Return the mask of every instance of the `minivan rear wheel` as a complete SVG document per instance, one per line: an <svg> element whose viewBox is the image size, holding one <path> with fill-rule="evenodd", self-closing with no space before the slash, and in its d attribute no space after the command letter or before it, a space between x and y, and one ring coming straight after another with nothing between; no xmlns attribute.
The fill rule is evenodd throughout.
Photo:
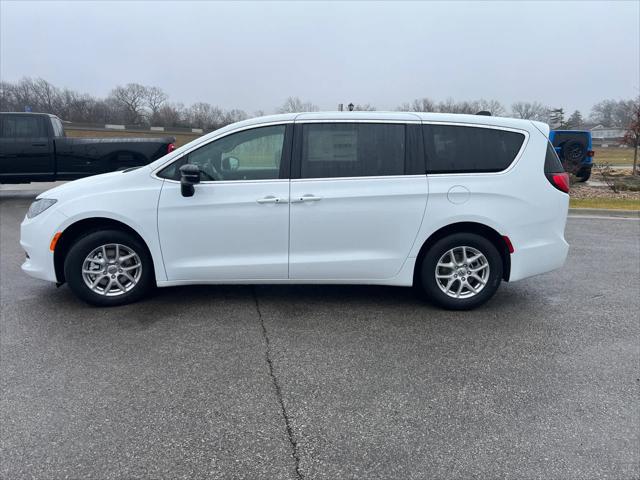
<svg viewBox="0 0 640 480"><path fill-rule="evenodd" d="M465 310L474 308L484 303L493 296L500 284L503 273L503 265L501 255L491 241L484 237L473 233L456 233L438 240L427 252L423 258L420 273L421 284L425 293L432 302L444 308L456 310Z"/></svg>
<svg viewBox="0 0 640 480"><path fill-rule="evenodd" d="M118 230L105 230L90 233L76 241L71 247L65 259L64 266L65 278L71 289L79 298L91 304L101 306L114 306L134 302L146 294L153 287L153 268L151 258L144 244L131 234Z"/></svg>

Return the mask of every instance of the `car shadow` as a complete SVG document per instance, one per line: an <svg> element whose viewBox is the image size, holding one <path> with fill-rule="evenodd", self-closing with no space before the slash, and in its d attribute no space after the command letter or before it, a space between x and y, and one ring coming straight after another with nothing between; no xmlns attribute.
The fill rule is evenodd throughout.
<svg viewBox="0 0 640 480"><path fill-rule="evenodd" d="M27 303L34 319L38 318L37 310L41 310L49 322L58 319L72 325L87 322L115 322L123 329L145 329L162 322L173 322L196 318L203 321L232 322L237 315L258 316L257 308L271 321L286 323L302 321L310 317L368 318L378 316L393 319L394 323L401 324L409 317L418 317L427 322L476 322L484 318L512 320L521 312L528 312L540 308L541 298L520 285L504 284L488 303L472 311L447 311L431 304L413 288L384 286L350 285L200 285L160 288L153 290L149 296L133 304L111 307L95 307L78 300L67 286L55 288L44 282L34 287L29 295L21 299L20 303Z"/></svg>

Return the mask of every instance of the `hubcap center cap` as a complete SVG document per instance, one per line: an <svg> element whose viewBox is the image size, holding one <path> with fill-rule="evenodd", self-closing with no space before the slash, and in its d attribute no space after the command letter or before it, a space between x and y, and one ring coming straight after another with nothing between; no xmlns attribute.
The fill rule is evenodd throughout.
<svg viewBox="0 0 640 480"><path fill-rule="evenodd" d="M111 274L113 274L117 272L118 271L118 267L114 264L108 267L108 272Z"/></svg>

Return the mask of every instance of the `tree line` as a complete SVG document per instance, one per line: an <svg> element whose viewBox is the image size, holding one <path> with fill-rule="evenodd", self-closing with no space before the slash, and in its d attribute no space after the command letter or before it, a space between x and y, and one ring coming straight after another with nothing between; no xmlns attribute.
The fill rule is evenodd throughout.
<svg viewBox="0 0 640 480"><path fill-rule="evenodd" d="M210 130L254 116L265 115L261 110L251 114L239 109L226 110L206 102L197 102L187 106L181 103L170 101L169 97L161 88L133 83L115 87L104 99L65 88L60 88L41 78L24 78L15 82L0 82L0 111L22 112L26 109L36 112L52 113L64 120L81 123L121 124L132 125L199 128ZM496 100L455 101L452 97L440 102L424 97L397 106L397 111L456 113L474 114L480 111L489 111L494 115L544 121L555 127L574 128L588 122L605 126L626 128L632 121L639 99L621 100L604 100L594 105L586 118L577 110L567 116L562 108L553 108L538 102L514 102L509 109ZM311 111L319 111L318 106L309 101L303 101L296 97L289 97L275 111L279 113ZM371 111L377 109L371 103L353 105L354 111Z"/></svg>

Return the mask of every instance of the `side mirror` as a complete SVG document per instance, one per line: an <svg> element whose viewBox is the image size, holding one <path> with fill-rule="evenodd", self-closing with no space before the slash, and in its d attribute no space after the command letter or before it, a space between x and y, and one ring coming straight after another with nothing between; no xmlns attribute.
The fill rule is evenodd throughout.
<svg viewBox="0 0 640 480"><path fill-rule="evenodd" d="M180 167L181 179L181 194L185 197L190 197L194 195L195 191L194 185L200 182L200 170L198 166L193 164L186 164Z"/></svg>

